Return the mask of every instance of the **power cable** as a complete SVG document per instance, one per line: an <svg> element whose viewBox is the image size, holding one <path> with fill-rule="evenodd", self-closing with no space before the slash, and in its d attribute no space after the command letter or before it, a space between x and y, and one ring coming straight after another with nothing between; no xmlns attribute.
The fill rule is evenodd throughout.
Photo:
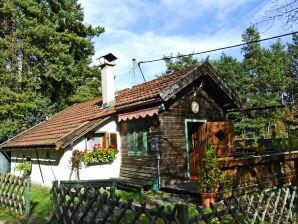
<svg viewBox="0 0 298 224"><path fill-rule="evenodd" d="M228 49L246 45L249 44L266 41L269 40L278 38L286 36L293 35L298 33L298 31L294 31L294 32L284 34L270 37L258 40L251 41L239 44L237 44L229 46L213 49L200 52L198 52L187 54L180 55L168 57L164 57L162 58L138 62L138 66L141 73L145 82L146 82L145 79L143 72L140 65L142 64L154 62L170 59L179 58L187 56L191 56L196 55L213 52L216 51Z"/></svg>

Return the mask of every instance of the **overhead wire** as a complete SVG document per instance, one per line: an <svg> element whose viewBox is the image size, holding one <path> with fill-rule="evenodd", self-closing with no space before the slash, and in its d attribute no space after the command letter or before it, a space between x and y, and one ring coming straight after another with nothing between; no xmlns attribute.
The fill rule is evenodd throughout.
<svg viewBox="0 0 298 224"><path fill-rule="evenodd" d="M137 63L139 69L143 77L144 81L145 82L146 82L144 74L141 68L141 64L149 63L154 62L165 60L173 59L178 58L189 56L197 55L207 53L233 48L239 47L242 46L249 44L261 42L283 37L296 34L298 33L298 31L294 31L289 33L278 35L270 37L252 41L250 41L243 43L232 45L224 47L217 48L209 50L198 52L187 54L180 54L176 56L162 57L164 58L155 59L151 60L141 61Z"/></svg>

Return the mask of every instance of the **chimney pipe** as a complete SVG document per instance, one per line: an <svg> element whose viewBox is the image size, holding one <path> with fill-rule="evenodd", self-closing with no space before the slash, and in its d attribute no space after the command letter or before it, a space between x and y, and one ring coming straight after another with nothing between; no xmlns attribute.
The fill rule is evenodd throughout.
<svg viewBox="0 0 298 224"><path fill-rule="evenodd" d="M115 77L114 72L114 68L115 64L113 63L117 58L117 57L110 53L98 58L100 65L101 71L101 75L102 95L102 104L103 108L109 107L110 106L114 103L115 97L115 86L114 79Z"/></svg>

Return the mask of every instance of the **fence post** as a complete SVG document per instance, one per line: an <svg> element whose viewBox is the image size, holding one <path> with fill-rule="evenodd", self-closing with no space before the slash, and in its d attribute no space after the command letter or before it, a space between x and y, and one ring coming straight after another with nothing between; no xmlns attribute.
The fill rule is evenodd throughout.
<svg viewBox="0 0 298 224"><path fill-rule="evenodd" d="M178 204L176 205L177 207L177 217L178 219L180 224L187 224L189 221L188 206L184 204Z"/></svg>
<svg viewBox="0 0 298 224"><path fill-rule="evenodd" d="M26 202L25 207L25 215L27 218L30 214L30 201L31 185L31 179L29 175L26 178L26 200L25 204Z"/></svg>
<svg viewBox="0 0 298 224"><path fill-rule="evenodd" d="M56 189L58 186L58 181L56 180L52 182L51 198L52 200L52 212L55 211L58 206L57 195L55 193Z"/></svg>
<svg viewBox="0 0 298 224"><path fill-rule="evenodd" d="M115 194L116 196L115 192L116 188L116 182L113 178L112 183L112 185L110 187L110 195L112 199L115 199Z"/></svg>

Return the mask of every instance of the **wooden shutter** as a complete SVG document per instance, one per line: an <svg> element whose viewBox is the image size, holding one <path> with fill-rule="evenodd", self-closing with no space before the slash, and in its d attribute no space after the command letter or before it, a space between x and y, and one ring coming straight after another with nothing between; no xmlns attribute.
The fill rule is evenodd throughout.
<svg viewBox="0 0 298 224"><path fill-rule="evenodd" d="M234 127L233 123L229 122L208 122L207 125L208 144L216 146L215 147L215 148L217 155L226 156L232 155L234 150Z"/></svg>
<svg viewBox="0 0 298 224"><path fill-rule="evenodd" d="M117 149L117 133L110 133L110 144L116 147Z"/></svg>
<svg viewBox="0 0 298 224"><path fill-rule="evenodd" d="M108 133L104 133L102 139L102 146L106 148L107 146L108 148L108 144L109 140L108 137Z"/></svg>

